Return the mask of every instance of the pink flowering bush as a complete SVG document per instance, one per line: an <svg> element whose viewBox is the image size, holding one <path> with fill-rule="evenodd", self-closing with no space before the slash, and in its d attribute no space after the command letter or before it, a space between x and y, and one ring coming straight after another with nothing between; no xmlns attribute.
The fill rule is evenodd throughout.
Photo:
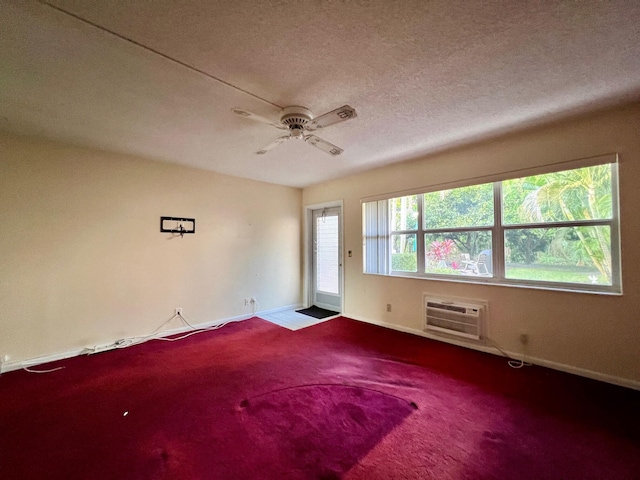
<svg viewBox="0 0 640 480"><path fill-rule="evenodd" d="M445 261L450 254L454 251L455 247L455 243L450 239L446 239L442 241L435 241L431 243L427 256L431 258L435 263L439 263Z"/></svg>

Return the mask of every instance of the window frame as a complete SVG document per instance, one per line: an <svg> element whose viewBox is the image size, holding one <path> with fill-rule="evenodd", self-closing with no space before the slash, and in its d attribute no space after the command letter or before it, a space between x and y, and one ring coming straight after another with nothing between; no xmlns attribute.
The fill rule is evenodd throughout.
<svg viewBox="0 0 640 480"><path fill-rule="evenodd" d="M488 284L517 287L618 295L622 295L621 249L619 211L619 191L618 158L616 153L591 158L542 166L535 169L526 169L510 172L496 178L486 177L478 177L462 182L435 185L430 188L420 189L361 200L364 204L374 201L387 203L389 226L386 234L387 242L386 267L374 272L367 272L365 267L363 273L444 281ZM505 258L506 232L510 230L519 230L541 228L569 228L584 226L605 226L610 228L611 266L611 285L514 279L506 277ZM588 167L593 167L599 165L609 165L611 170L611 219L575 220L510 224L503 224L502 212L503 208L502 186L504 181L535 175L542 175ZM480 232L491 231L492 269L492 276L468 276L425 272L425 259L426 252L425 235L461 232ZM438 228L432 229L424 228L424 194L480 184L493 183L494 226ZM400 234L416 234L417 272L392 271L391 256L391 237ZM418 221L416 230L391 231L390 220L392 216L390 200L411 195L418 195ZM366 222L363 209L363 225ZM365 240L363 247L368 248Z"/></svg>
<svg viewBox="0 0 640 480"><path fill-rule="evenodd" d="M422 224L423 206L423 202L419 200L420 194L414 194L418 197L417 206L417 216L418 220L416 229L410 230L393 230L391 225L389 228L389 252L388 256L389 260L389 264L388 269L391 274L405 275L418 274L424 271L425 267L424 256L421 257L420 252L420 229ZM412 272L392 270L392 239L394 235L416 235L416 264L417 272ZM391 224L393 221L392 205L389 205L389 217ZM400 197L393 197L396 198L402 198L406 196L402 196Z"/></svg>

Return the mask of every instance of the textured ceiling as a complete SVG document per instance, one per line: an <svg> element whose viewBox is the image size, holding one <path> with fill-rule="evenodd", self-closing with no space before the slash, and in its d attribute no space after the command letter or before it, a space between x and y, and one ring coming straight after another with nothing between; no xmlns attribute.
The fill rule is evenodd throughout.
<svg viewBox="0 0 640 480"><path fill-rule="evenodd" d="M637 0L497 1L440 0L269 1L241 0L227 2L203 0L53 0L47 3L30 0L0 0L0 129L203 168L237 176L300 187L533 125L640 97L640 4ZM318 115L347 103L356 108L358 118L322 130L318 135L346 150L335 158L302 142L287 142L262 156L252 153L282 134L278 129L235 116L230 109L239 107L276 120L281 106L304 105Z"/></svg>

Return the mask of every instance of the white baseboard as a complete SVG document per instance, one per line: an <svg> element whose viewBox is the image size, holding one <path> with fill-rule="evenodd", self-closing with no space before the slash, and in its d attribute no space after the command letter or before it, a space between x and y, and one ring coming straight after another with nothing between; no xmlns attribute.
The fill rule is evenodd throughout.
<svg viewBox="0 0 640 480"><path fill-rule="evenodd" d="M65 359L77 356L81 354L85 351L85 348L80 348L67 351L21 361L3 363L0 367L0 374L11 371L20 369L25 367L27 368L36 366L42 364Z"/></svg>
<svg viewBox="0 0 640 480"><path fill-rule="evenodd" d="M287 306L266 310L260 311L255 314L255 316L266 315L280 312L284 311L295 310L303 308L303 304L302 303L298 303L296 304L292 304Z"/></svg>
<svg viewBox="0 0 640 480"><path fill-rule="evenodd" d="M568 373L636 390L640 390L640 381L619 377L548 360L535 357L527 356L526 361L533 364ZM372 320L344 314L345 317L366 323L372 324L395 330L420 336L462 347L502 356L498 349L485 343L479 342L461 340L442 335L432 334L416 329L402 326L385 322ZM522 354L518 352L513 352L506 350L503 352L515 359L519 359Z"/></svg>
<svg viewBox="0 0 640 480"><path fill-rule="evenodd" d="M28 368L85 354L94 354L106 352L117 348L115 344L119 339L110 343L74 349L66 351L24 360L12 362L8 362L0 364L0 374L26 367ZM240 315L219 320L215 320L192 325L198 329L203 329L212 327L231 322L236 322L246 320L256 316L270 314L292 309L299 308L302 304L293 304L287 306L264 310L254 313ZM165 330L157 333L156 337L165 337L192 331L191 327L186 326ZM135 338L145 337L142 335Z"/></svg>

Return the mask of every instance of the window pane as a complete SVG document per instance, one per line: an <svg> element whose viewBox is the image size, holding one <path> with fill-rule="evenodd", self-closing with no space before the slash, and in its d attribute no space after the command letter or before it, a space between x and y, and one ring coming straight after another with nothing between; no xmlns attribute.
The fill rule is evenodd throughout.
<svg viewBox="0 0 640 480"><path fill-rule="evenodd" d="M335 294L339 294L339 216L335 214L322 217L317 217L316 222L316 287L318 291Z"/></svg>
<svg viewBox="0 0 640 480"><path fill-rule="evenodd" d="M612 285L611 239L609 226L584 226L578 227L515 229L505 231L505 240L506 278L525 280L608 285Z"/></svg>
<svg viewBox="0 0 640 480"><path fill-rule="evenodd" d="M528 223L599 219L612 219L612 201L611 164L602 165L516 179L503 182L503 224L508 225Z"/></svg>
<svg viewBox="0 0 640 480"><path fill-rule="evenodd" d="M392 271L413 272L417 272L417 253L416 234L396 234L391 236L392 248L391 258L392 264Z"/></svg>
<svg viewBox="0 0 640 480"><path fill-rule="evenodd" d="M395 198L389 201L391 210L391 225L392 231L398 231L417 230L418 226L418 198L417 194L412 196L408 196Z"/></svg>
<svg viewBox="0 0 640 480"><path fill-rule="evenodd" d="M425 272L435 274L482 276L492 276L493 272L492 265L491 242L492 236L490 231L470 231L468 232L452 232L440 234L425 234Z"/></svg>
<svg viewBox="0 0 640 480"><path fill-rule="evenodd" d="M494 224L493 193L493 184L483 184L424 194L424 207L425 229L489 226Z"/></svg>

